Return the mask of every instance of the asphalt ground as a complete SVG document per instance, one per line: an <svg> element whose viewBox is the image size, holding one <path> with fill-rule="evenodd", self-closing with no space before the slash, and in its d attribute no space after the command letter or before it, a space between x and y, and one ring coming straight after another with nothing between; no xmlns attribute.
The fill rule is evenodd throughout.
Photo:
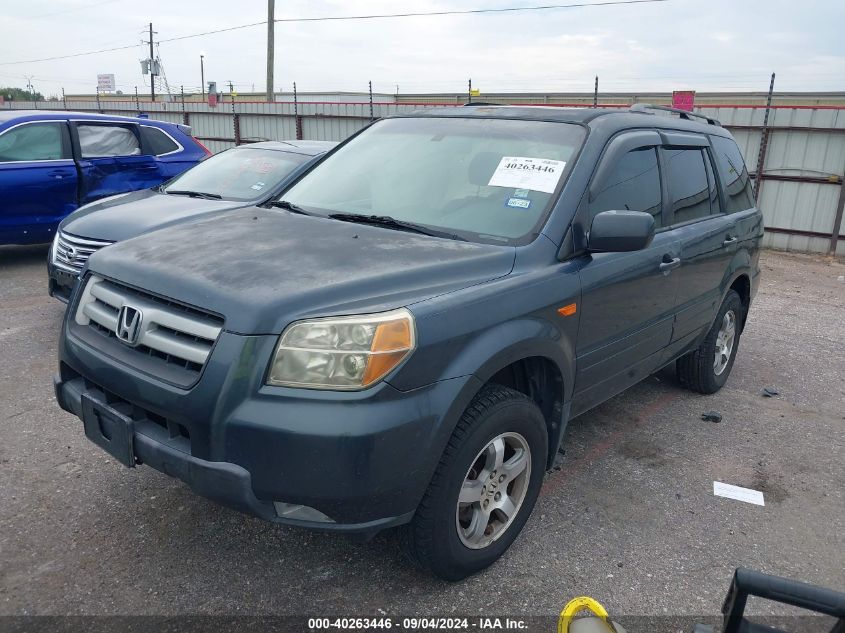
<svg viewBox="0 0 845 633"><path fill-rule="evenodd" d="M487 571L457 584L445 583L414 570L398 551L394 534L387 532L368 542L270 524L214 504L193 494L186 486L147 467L125 469L84 438L81 421L57 408L50 380L56 368L56 344L64 307L46 295L45 248L0 247L0 615L412 615L509 615L554 617L570 597L587 594L599 599L623 624L639 616L718 615L734 568L744 566L845 591L845 282L845 264L824 258L767 252L763 254L763 277L729 382L716 396L701 396L680 389L672 371L663 371L570 423L561 470L548 474L539 501L523 533L502 560ZM763 507L713 495L714 480L763 491ZM790 609L772 603L752 602L754 613L790 615ZM714 409L722 415L721 423L702 421L701 414ZM760 395L766 386L779 392L774 398Z"/></svg>

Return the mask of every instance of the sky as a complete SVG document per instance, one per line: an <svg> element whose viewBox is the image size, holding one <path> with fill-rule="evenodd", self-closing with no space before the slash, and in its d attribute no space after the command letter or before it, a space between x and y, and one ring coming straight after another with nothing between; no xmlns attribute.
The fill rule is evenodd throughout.
<svg viewBox="0 0 845 633"><path fill-rule="evenodd" d="M558 9L512 13L418 17L369 20L277 23L275 43L275 90L290 90L294 80L300 92L365 91L370 80L376 93L464 92L470 77L474 87L484 92L591 92L597 74L600 92L640 92L690 89L700 91L766 91L771 72L777 72L776 91L845 91L845 0L669 0L657 3ZM35 89L46 96L94 92L97 73L114 73L119 91L149 93L148 77L141 74L139 61L148 56L148 47L141 44L151 21L160 40L266 20L267 0L29 0L25 2L0 1L0 85L25 87L29 76ZM199 91L201 54L205 54L205 77L224 89L231 80L236 91L265 90L266 25L159 44L158 49L171 90ZM561 0L276 0L276 18L311 17L510 7L565 3ZM26 61L129 45L123 50L41 62Z"/></svg>

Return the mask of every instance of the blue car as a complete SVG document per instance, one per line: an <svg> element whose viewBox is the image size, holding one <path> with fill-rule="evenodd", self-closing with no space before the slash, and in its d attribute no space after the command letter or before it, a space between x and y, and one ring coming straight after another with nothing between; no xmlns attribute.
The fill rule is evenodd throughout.
<svg viewBox="0 0 845 633"><path fill-rule="evenodd" d="M50 242L60 221L80 206L107 196L153 187L177 175L207 157L211 153L192 136L187 126L141 118L67 112L23 111L0 111L0 244L33 244Z"/></svg>
<svg viewBox="0 0 845 633"><path fill-rule="evenodd" d="M48 259L49 294L66 303L89 256L102 247L199 217L267 203L334 146L335 142L291 140L262 142L239 146L219 153L162 185L149 189L104 198L77 210L60 222Z"/></svg>

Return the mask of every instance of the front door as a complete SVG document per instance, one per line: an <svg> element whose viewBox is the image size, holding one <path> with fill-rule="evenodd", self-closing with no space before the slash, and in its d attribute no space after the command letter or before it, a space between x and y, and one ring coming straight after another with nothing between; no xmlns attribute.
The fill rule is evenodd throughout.
<svg viewBox="0 0 845 633"><path fill-rule="evenodd" d="M600 186L591 186L585 227L597 213L607 210L631 210L651 213L655 218L656 235L651 245L641 251L622 253L599 253L587 255L580 272L582 289L581 312L577 349L577 366L573 414L579 413L603 401L642 379L658 368L664 350L671 340L678 283L676 271L680 261L680 244L675 236L664 228L664 199L657 150L660 140L656 133L647 135L648 144L627 148L618 138L610 142L624 148L623 152L606 151L603 161L613 161L610 165L600 164L595 176L601 179Z"/></svg>
<svg viewBox="0 0 845 633"><path fill-rule="evenodd" d="M77 171L73 160L67 123L57 121L38 121L19 124L0 133L0 243L38 243L50 241L59 222L77 207Z"/></svg>
<svg viewBox="0 0 845 633"><path fill-rule="evenodd" d="M138 125L122 123L79 121L74 124L75 141L78 153L80 170L82 179L81 198L83 204L108 196L152 187L162 181L157 157L143 153Z"/></svg>

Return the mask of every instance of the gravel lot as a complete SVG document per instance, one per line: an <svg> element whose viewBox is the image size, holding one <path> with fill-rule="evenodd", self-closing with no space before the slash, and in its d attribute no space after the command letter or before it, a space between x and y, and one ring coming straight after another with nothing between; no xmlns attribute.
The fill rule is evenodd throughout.
<svg viewBox="0 0 845 633"><path fill-rule="evenodd" d="M45 249L0 246L0 615L54 614L261 614L411 615L488 614L555 615L573 595L592 595L619 616L718 613L734 567L744 566L845 590L845 287L845 264L818 257L765 253L763 279L729 383L718 395L704 397L681 390L666 370L571 423L562 470L549 474L532 519L504 559L485 573L453 585L419 574L403 561L390 532L370 542L276 526L215 505L191 493L187 487L149 468L125 469L85 439L79 421L56 406L51 383L63 306L46 295ZM765 508L712 495L714 479L764 491ZM703 422L699 415L710 409L722 413L722 423ZM763 387L777 388L778 397L763 398ZM755 609L784 613L783 608L760 604Z"/></svg>

